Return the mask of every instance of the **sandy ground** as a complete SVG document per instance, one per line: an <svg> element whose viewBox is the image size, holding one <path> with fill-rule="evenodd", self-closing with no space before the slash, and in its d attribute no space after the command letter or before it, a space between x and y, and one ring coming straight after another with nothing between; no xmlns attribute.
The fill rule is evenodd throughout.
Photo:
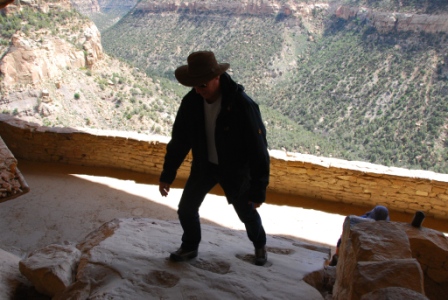
<svg viewBox="0 0 448 300"><path fill-rule="evenodd" d="M158 178L148 175L111 169L19 161L19 167L30 188L30 192L15 199L0 204L0 248L20 256L52 243L77 242L106 222L119 218L145 217L169 221L177 219L176 207L182 191L183 182L175 182L168 197L161 197L157 187ZM267 203L263 204L259 209L267 233L293 237L321 245L333 247L342 232L342 226L345 216L351 214L360 215L371 208L351 206L314 200L310 201L289 196L268 194ZM218 188L206 197L200 212L204 224L216 225L238 230L244 230L243 224L239 221L232 207L220 193ZM448 222L426 218L422 225L448 233ZM397 221L410 222L414 216L391 212L391 219ZM294 203L297 207L269 204L273 202Z"/></svg>

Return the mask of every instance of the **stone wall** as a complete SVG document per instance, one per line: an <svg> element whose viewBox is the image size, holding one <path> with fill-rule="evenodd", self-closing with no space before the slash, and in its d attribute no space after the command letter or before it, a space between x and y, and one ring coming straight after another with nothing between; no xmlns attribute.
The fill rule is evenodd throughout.
<svg viewBox="0 0 448 300"><path fill-rule="evenodd" d="M441 219L448 219L448 175L425 171L417 171L388 167L361 162L352 162L336 159L319 157L295 153L288 153L270 150L271 160L271 174L269 191L279 193L300 196L304 198L338 202L349 204L373 206L380 203L393 210L412 214L419 209L428 216ZM24 122L6 115L0 115L0 135L16 158L35 161L64 163L89 166L112 167L156 175L161 173L166 144L170 139L166 137L141 135L129 132L83 131L67 128L48 128ZM189 155L178 172L178 178L185 179L188 175L192 157ZM283 203L294 207L294 203L289 202Z"/></svg>

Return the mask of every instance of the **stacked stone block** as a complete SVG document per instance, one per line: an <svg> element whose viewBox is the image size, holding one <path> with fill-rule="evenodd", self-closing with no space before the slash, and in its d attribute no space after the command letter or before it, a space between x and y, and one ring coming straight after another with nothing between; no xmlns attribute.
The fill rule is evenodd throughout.
<svg viewBox="0 0 448 300"><path fill-rule="evenodd" d="M295 153L286 153L281 151L271 150L271 169L269 191L311 199L338 202L372 207L379 204L384 205L393 210L412 214L418 210L424 212L427 216L442 219L448 219L448 175L431 172L393 168L362 162L354 162ZM97 131L93 132L76 130L68 128L50 128L28 123L5 115L0 115L0 135L16 158L33 161L52 162L90 166L119 168L158 176L162 169L166 146L170 138L141 135L130 133ZM192 158L190 153L179 170L177 178L186 179L189 173Z"/></svg>

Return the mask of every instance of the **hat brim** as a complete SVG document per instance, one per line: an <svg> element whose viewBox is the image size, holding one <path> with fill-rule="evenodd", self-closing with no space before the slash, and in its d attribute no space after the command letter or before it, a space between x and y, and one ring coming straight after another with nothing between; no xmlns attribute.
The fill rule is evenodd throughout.
<svg viewBox="0 0 448 300"><path fill-rule="evenodd" d="M226 63L219 63L217 69L212 71L207 74L203 74L200 76L192 76L189 71L188 65L184 65L179 67L175 70L175 76L178 81L184 86L191 87L198 86L205 83L209 81L215 77L221 75L230 68L230 64Z"/></svg>

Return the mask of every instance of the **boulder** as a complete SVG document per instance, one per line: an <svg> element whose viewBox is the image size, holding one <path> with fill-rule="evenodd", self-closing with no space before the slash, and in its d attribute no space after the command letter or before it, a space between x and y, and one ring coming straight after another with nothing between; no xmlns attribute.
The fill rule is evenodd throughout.
<svg viewBox="0 0 448 300"><path fill-rule="evenodd" d="M17 160L7 146L0 136L0 203L9 200L13 199L28 192L29 192L29 187L17 166L18 164Z"/></svg>
<svg viewBox="0 0 448 300"><path fill-rule="evenodd" d="M406 232L409 240L412 253L412 257L416 258L420 264L424 274L424 285L427 296L433 300L439 300L446 299L446 295L448 295L448 239L443 233L432 229L423 227L417 228L405 223L399 223L400 228Z"/></svg>
<svg viewBox="0 0 448 300"><path fill-rule="evenodd" d="M362 296L376 290L389 287L403 287L414 291L420 294L424 294L423 277L423 273L417 260L412 258L410 259L395 259L380 261L362 261L357 264L352 277L350 277L351 283L351 288L346 299L361 299ZM336 299L343 299L339 297Z"/></svg>
<svg viewBox="0 0 448 300"><path fill-rule="evenodd" d="M405 299L420 300L427 300L429 299L425 296L412 290L400 287L387 287L389 288L384 288L376 290L365 295L361 297L361 300L401 300Z"/></svg>
<svg viewBox="0 0 448 300"><path fill-rule="evenodd" d="M389 287L405 287L424 295L423 278L423 273L417 260L412 257L409 240L406 233L397 222L375 221L354 216L350 216L345 219L344 223L336 275L336 280L333 289L333 299L360 299L364 295L376 290Z"/></svg>
<svg viewBox="0 0 448 300"><path fill-rule="evenodd" d="M38 292L52 297L62 292L75 281L75 275L77 264L81 255L81 253L76 247L68 245L59 245L53 244L44 248L34 251L26 258L19 262L19 269L22 274L31 281Z"/></svg>

